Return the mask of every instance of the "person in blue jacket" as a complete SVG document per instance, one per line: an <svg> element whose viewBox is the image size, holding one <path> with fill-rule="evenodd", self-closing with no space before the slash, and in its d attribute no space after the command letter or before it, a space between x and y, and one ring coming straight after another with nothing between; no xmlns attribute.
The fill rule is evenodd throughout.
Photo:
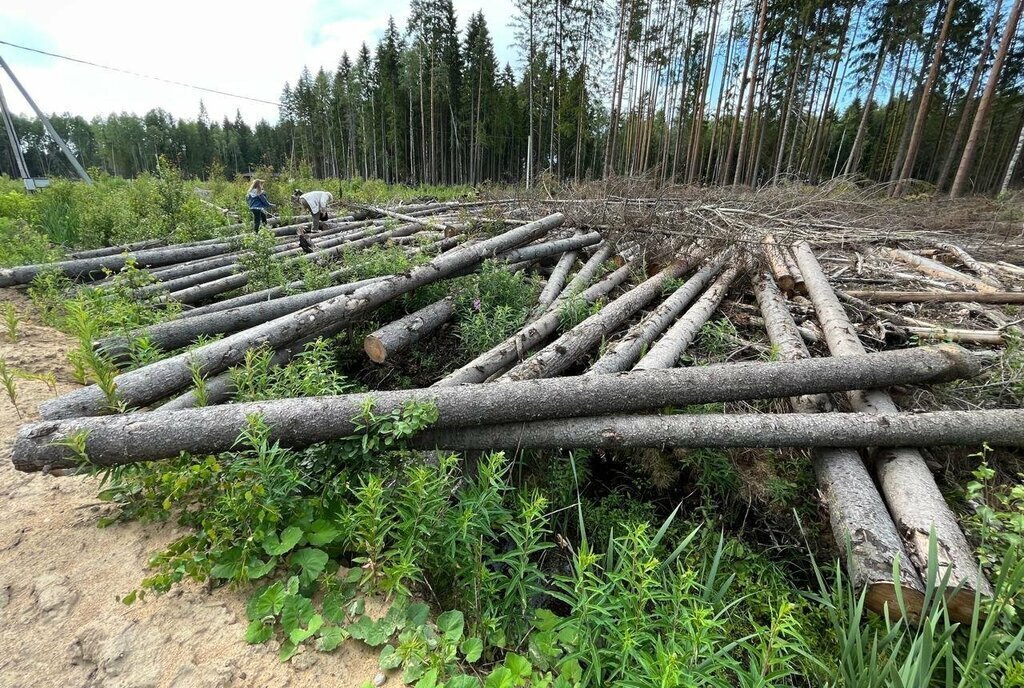
<svg viewBox="0 0 1024 688"><path fill-rule="evenodd" d="M247 204L253 216L253 230L258 231L261 225L268 222L268 210L276 206L269 201L263 187L263 180L259 179L254 179L251 184L247 194Z"/></svg>

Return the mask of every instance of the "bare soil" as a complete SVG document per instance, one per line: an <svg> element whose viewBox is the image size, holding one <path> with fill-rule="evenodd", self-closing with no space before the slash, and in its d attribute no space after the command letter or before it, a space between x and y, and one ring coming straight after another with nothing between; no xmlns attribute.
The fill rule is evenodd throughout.
<svg viewBox="0 0 1024 688"><path fill-rule="evenodd" d="M327 655L308 648L285 665L277 659L277 642L250 647L244 643L246 590L223 588L211 591L200 585L182 585L164 596L151 596L128 607L118 600L137 586L146 573L147 560L156 549L183 533L172 524L119 523L100 530L95 523L110 507L97 500L97 479L16 473L8 461L11 441L22 423L37 417L36 406L54 394L45 382L17 380L17 410L4 393L0 403L0 687L56 686L109 688L274 686L362 686L377 674L377 652L353 640ZM76 343L63 333L37 323L30 302L16 290L0 289L0 302L14 303L21 317L17 342L0 333L0 355L9 367L33 373L56 373L58 394L74 389L66 357Z"/></svg>

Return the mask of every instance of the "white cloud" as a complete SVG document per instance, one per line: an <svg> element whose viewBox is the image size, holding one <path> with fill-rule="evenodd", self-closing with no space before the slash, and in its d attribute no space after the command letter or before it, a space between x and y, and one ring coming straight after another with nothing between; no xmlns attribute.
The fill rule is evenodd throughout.
<svg viewBox="0 0 1024 688"><path fill-rule="evenodd" d="M408 0L346 0L337 4L314 0L293 0L285 5L267 0L234 3L193 0L180 0L174 4L109 0L99 3L76 0L49 0L43 13L37 0L5 0L0 7L0 39L111 66L275 102L286 80L293 83L305 65L314 73L320 68L333 71L344 50L354 55L364 40L372 49L392 14L403 31L408 11ZM233 117L237 108L248 122L278 117L276 107L102 70L0 45L1 54L45 112L69 112L89 117L117 112L141 113L160 107L179 117L195 117L201 98L212 118ZM512 0L496 0L483 7L500 63L516 60L509 23L513 10ZM0 80L13 110L26 114L30 108L2 74ZM455 0L460 29L471 14L481 7L482 0Z"/></svg>

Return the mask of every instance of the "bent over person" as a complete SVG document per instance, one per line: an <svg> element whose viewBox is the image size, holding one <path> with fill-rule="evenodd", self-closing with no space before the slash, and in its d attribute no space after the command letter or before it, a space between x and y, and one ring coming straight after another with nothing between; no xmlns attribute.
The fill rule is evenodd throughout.
<svg viewBox="0 0 1024 688"><path fill-rule="evenodd" d="M310 230L314 233L319 231L321 222L328 220L328 207L333 198L331 193L320 190L303 193L297 188L293 194L293 198L301 208L310 214L312 219ZM312 244L306 236L303 229L299 229L298 233L300 245L305 253L310 253L313 249Z"/></svg>

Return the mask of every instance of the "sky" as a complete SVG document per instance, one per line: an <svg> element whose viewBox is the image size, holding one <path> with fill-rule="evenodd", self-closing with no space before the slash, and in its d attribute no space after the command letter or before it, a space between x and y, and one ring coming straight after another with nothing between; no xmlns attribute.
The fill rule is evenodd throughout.
<svg viewBox="0 0 1024 688"><path fill-rule="evenodd" d="M391 14L404 32L409 0L290 0L286 3L256 0L241 3L212 0L182 0L159 4L134 0L46 0L3 0L0 4L0 39L92 62L269 101L276 102L286 81L294 83L303 68L333 70L344 50L353 57L364 40L373 49ZM0 53L43 112L69 112L87 117L125 112L141 114L160 107L177 117L195 119L202 98L211 119L233 118L237 109L248 122L277 121L277 106L208 93L43 56L0 44ZM461 31L470 15L483 8L500 64L516 61L513 32L509 25L513 12L513 0L453 0ZM31 109L4 73L0 72L0 85L13 112L27 115Z"/></svg>

